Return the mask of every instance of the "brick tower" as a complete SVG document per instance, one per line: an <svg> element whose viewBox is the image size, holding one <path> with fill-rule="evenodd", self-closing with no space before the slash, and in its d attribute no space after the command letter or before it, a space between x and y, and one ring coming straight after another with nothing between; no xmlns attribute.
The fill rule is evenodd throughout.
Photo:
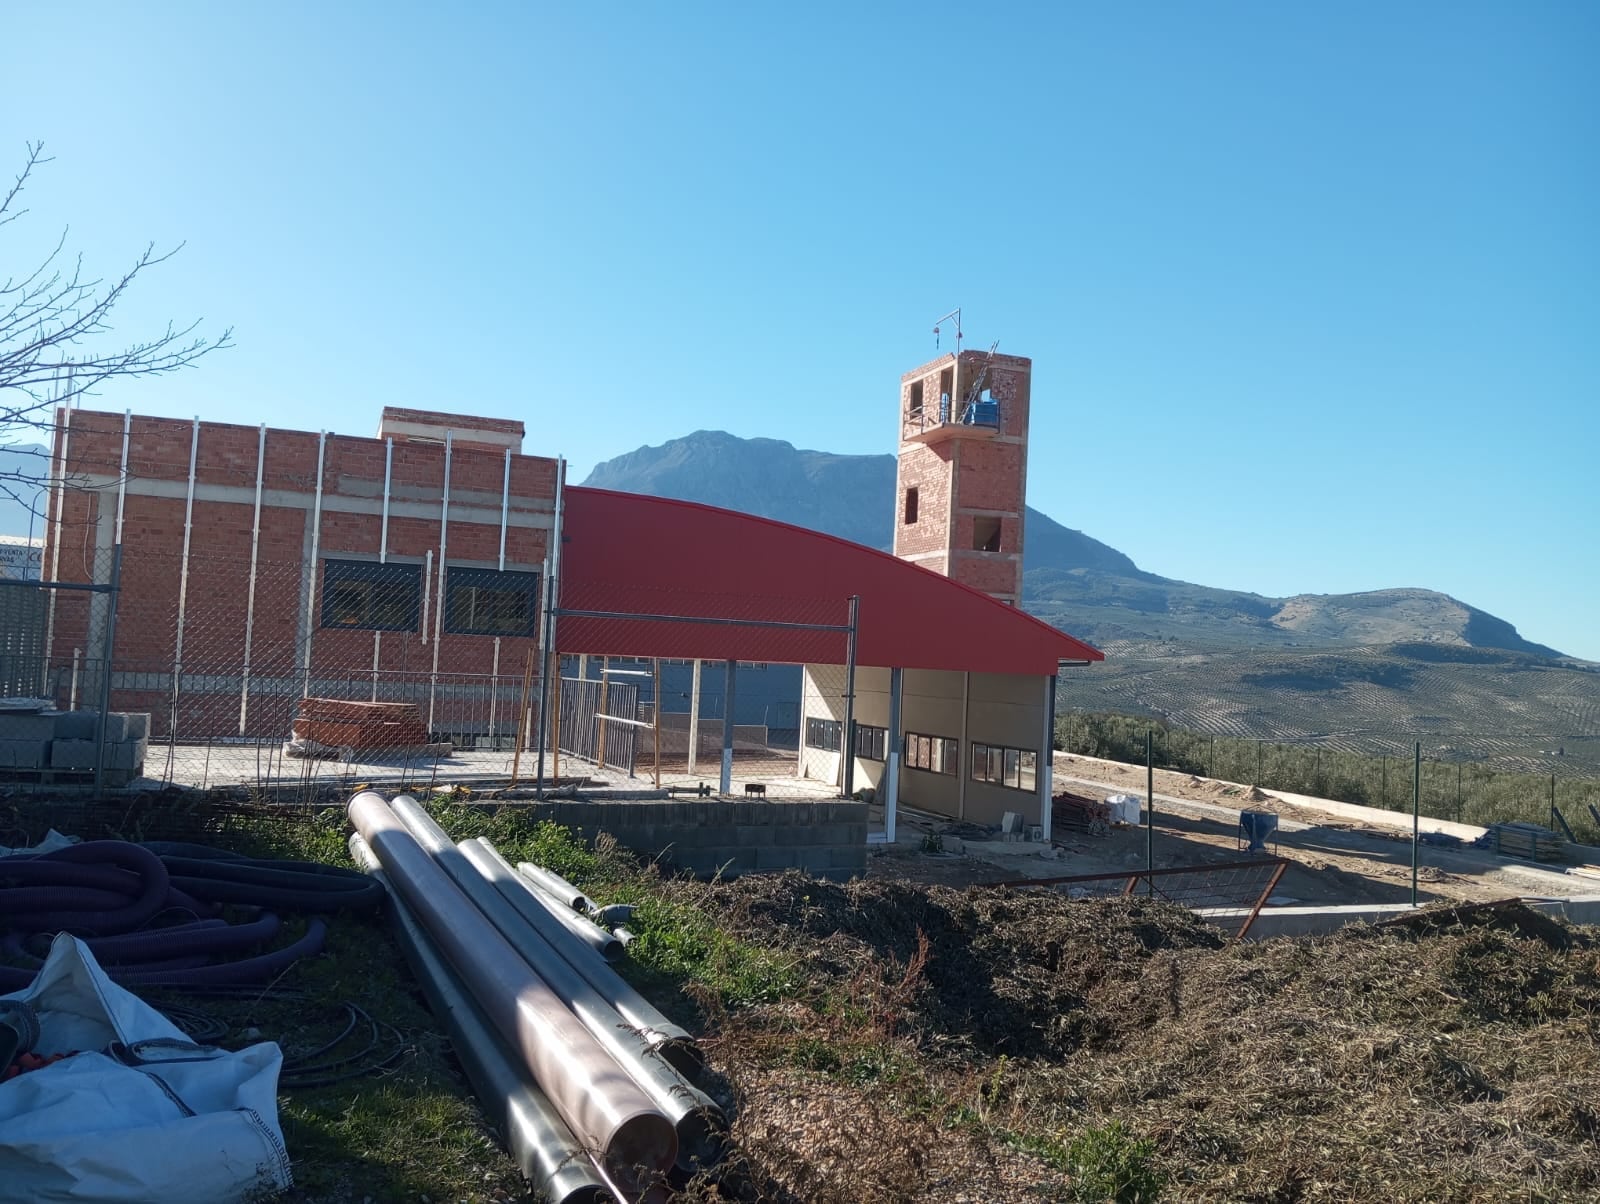
<svg viewBox="0 0 1600 1204"><path fill-rule="evenodd" d="M943 356L902 376L894 553L1015 605L1021 597L1031 359L967 350Z"/></svg>

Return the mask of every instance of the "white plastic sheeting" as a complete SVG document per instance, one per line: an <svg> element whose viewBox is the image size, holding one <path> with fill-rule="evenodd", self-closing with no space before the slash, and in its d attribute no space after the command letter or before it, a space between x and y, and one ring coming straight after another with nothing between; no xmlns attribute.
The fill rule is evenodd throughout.
<svg viewBox="0 0 1600 1204"><path fill-rule="evenodd" d="M100 1201L112 1204L223 1204L267 1197L291 1185L292 1176L277 1117L277 1083L283 1055L276 1043L260 1043L235 1052L193 1045L168 1019L107 978L83 943L64 933L56 937L43 967L31 987L3 998L25 1000L37 1011L41 1030L36 1053L80 1053L0 1084L0 1198L33 1201Z"/></svg>

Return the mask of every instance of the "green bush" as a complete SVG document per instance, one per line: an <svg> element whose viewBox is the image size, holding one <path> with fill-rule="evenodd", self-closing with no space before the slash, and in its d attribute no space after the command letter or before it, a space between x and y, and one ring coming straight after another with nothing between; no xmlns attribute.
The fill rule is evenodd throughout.
<svg viewBox="0 0 1600 1204"><path fill-rule="evenodd" d="M1119 1121L1114 1120L1105 1125L1086 1129L1067 1147L1065 1162L1073 1184L1073 1200L1081 1204L1155 1204L1165 1184L1165 1176L1149 1164L1155 1150L1154 1142L1135 1138Z"/></svg>

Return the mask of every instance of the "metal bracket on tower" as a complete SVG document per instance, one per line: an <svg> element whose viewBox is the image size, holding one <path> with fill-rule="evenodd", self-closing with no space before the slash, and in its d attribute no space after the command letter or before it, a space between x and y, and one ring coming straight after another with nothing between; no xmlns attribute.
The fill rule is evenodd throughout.
<svg viewBox="0 0 1600 1204"><path fill-rule="evenodd" d="M933 328L936 339L936 350L940 344L941 327L948 321L954 319L956 330L956 356L960 355L962 337L961 320L961 311L958 307L937 320Z"/></svg>

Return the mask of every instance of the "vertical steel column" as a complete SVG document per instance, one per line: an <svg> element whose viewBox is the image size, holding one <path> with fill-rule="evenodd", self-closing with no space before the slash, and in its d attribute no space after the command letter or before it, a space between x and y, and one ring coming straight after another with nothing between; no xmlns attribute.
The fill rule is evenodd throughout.
<svg viewBox="0 0 1600 1204"><path fill-rule="evenodd" d="M842 796L848 798L854 794L855 743L855 696L859 595L852 595L849 600L848 614L847 655L845 693L845 707L841 754L843 758Z"/></svg>
<svg viewBox="0 0 1600 1204"><path fill-rule="evenodd" d="M719 782L719 793L726 796L731 793L733 754L733 727L737 662L729 659L725 664L725 688L721 759Z"/></svg>
<svg viewBox="0 0 1600 1204"><path fill-rule="evenodd" d="M70 436L70 407L58 407L56 412L60 430L59 444L54 453L51 486L51 503L47 508L46 537L53 544L48 579L58 582L66 495L66 473ZM40 694L46 695L50 693L47 687L49 663L53 655L53 641L56 611L56 590L50 588L48 592L46 630L44 656L41 667ZM41 560L41 576L46 571Z"/></svg>
<svg viewBox="0 0 1600 1204"><path fill-rule="evenodd" d="M125 410L119 471L116 522L114 544L122 544L127 488L127 474L131 427L131 410Z"/></svg>
<svg viewBox="0 0 1600 1204"><path fill-rule="evenodd" d="M693 775L697 770L697 761L701 688L702 660L695 659L692 666L689 726L689 738L687 758L687 773Z"/></svg>
<svg viewBox="0 0 1600 1204"><path fill-rule="evenodd" d="M1046 680L1046 714L1041 759L1036 771L1041 807L1041 825L1043 840L1048 843L1052 840L1053 804L1053 751L1058 677L1053 675Z"/></svg>
<svg viewBox="0 0 1600 1204"><path fill-rule="evenodd" d="M309 697L310 693L314 633L319 623L319 616L317 612L318 588L321 573L320 558L320 532L327 432L319 432L317 471L312 520L312 541L308 568L310 575L305 646L303 656L303 697Z"/></svg>
<svg viewBox="0 0 1600 1204"><path fill-rule="evenodd" d="M1146 837L1147 869L1154 871L1153 822L1153 730L1147 727L1146 746L1147 776L1146 818ZM1148 893L1154 894L1153 878L1147 878Z"/></svg>
<svg viewBox="0 0 1600 1204"><path fill-rule="evenodd" d="M196 416L193 420L187 486L183 542L181 555L176 630L174 667L170 700L169 737L175 740L177 735L177 708L180 695L185 637L188 572L192 539L192 516L196 477L197 454L200 419Z"/></svg>
<svg viewBox="0 0 1600 1204"><path fill-rule="evenodd" d="M103 788L104 765L109 712L111 700L111 666L114 654L116 613L120 592L122 547L120 543L113 545L109 595L102 650L103 668L100 681L94 784L97 796Z"/></svg>
<svg viewBox="0 0 1600 1204"><path fill-rule="evenodd" d="M247 607L238 732L241 737L246 733L253 636L253 623L258 566L260 524L264 468L264 458L267 428L264 423L260 425L258 441L258 458L255 488L251 546L251 556L247 595ZM121 514L119 506L117 543L121 543Z"/></svg>
<svg viewBox="0 0 1600 1204"><path fill-rule="evenodd" d="M886 765L883 783L883 801L886 842L891 845L896 842L897 810L900 780L900 765L903 741L901 731L904 669L895 667L890 672L889 728L887 736Z"/></svg>
<svg viewBox="0 0 1600 1204"><path fill-rule="evenodd" d="M380 549L379 564L387 564L387 530L389 518L392 480L392 467L394 444L393 437L385 439L386 447L385 475L380 528ZM378 685L379 681L382 632L374 630L371 701L378 702Z"/></svg>
<svg viewBox="0 0 1600 1204"><path fill-rule="evenodd" d="M971 673L967 672L963 674L962 711L960 746L957 765L958 785L958 818L965 820L965 803L971 751L969 736L970 691ZM936 769L942 771L942 765Z"/></svg>
<svg viewBox="0 0 1600 1204"><path fill-rule="evenodd" d="M1420 741L1414 743L1413 806L1411 902L1412 907L1418 906L1420 803Z"/></svg>
<svg viewBox="0 0 1600 1204"><path fill-rule="evenodd" d="M655 657L652 664L654 761L653 770L654 788L659 790L661 785L661 691L660 657Z"/></svg>
<svg viewBox="0 0 1600 1204"><path fill-rule="evenodd" d="M606 769L607 735L607 722L609 702L609 685L610 673L609 656L604 656L602 662L597 719L597 739L596 748L598 769Z"/></svg>
<svg viewBox="0 0 1600 1204"><path fill-rule="evenodd" d="M543 617L543 648L546 654L541 661L538 774L542 790L544 751L547 743L553 747L553 775L559 779L560 703L560 655L557 639L557 624L560 599L561 554L563 540L565 459L557 456L551 536L546 553L546 605ZM555 713L551 714L552 695Z"/></svg>
<svg viewBox="0 0 1600 1204"><path fill-rule="evenodd" d="M446 566L448 541L449 497L451 484L452 432L447 429L444 452L444 474L441 509L441 524L439 550L437 592L434 610L434 643L432 657L428 718L429 738L433 738L435 717L436 695L443 613L446 607Z"/></svg>
<svg viewBox="0 0 1600 1204"><path fill-rule="evenodd" d="M560 665L551 648L554 601L554 574L548 571L550 559L546 556L544 629L540 652L540 712L538 745L536 755L536 768L535 797L541 797L544 787L545 747L548 728L547 715L551 675L550 664L553 659ZM525 682L523 712L518 718L519 734L517 743L519 755L523 741L522 732L526 730L526 699L527 687ZM559 730L555 740L559 745Z"/></svg>
<svg viewBox="0 0 1600 1204"><path fill-rule="evenodd" d="M504 572L508 517L511 458L511 451L508 446L505 450L498 562L498 570ZM493 653L489 703L488 732L491 749L495 745L498 691L498 672L501 649L501 636L495 636L493 643Z"/></svg>

